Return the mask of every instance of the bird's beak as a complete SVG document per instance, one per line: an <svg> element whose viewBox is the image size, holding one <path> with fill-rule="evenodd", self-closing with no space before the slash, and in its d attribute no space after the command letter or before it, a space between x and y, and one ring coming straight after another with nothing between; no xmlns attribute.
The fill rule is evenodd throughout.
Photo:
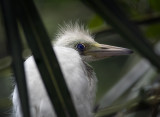
<svg viewBox="0 0 160 117"><path fill-rule="evenodd" d="M106 45L97 43L95 44L89 49L85 52L86 55L90 55L94 58L97 59L101 59L113 56L127 55L133 53L133 51L129 49L125 48L118 47L114 46Z"/></svg>

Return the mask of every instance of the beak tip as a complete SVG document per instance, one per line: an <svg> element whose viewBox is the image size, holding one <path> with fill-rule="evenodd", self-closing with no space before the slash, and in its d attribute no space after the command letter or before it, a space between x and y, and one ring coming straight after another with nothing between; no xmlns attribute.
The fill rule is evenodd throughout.
<svg viewBox="0 0 160 117"><path fill-rule="evenodd" d="M128 49L127 53L130 54L134 53L134 51L129 49Z"/></svg>

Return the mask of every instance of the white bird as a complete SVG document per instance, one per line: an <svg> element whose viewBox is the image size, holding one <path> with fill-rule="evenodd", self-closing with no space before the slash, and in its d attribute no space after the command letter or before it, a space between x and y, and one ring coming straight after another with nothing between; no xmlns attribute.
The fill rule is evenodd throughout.
<svg viewBox="0 0 160 117"><path fill-rule="evenodd" d="M90 34L88 30L85 30L83 26L80 26L77 24L73 25L67 25L64 29L63 27L57 37L56 41L53 48L55 52L59 62L61 69L70 92L76 109L79 117L93 117L92 111L94 103L96 88L97 79L95 74L91 66L86 62L89 62L110 57L110 56L125 55L132 53L132 51L128 49L107 45L97 43ZM54 110L51 105L51 103L48 97L42 81L38 70L34 60L31 55L24 63L27 81L27 85L29 93L30 106L32 117L56 117ZM13 94L13 99L12 97L13 105L13 111L14 109L13 115L16 117L22 117L21 109L16 85Z"/></svg>

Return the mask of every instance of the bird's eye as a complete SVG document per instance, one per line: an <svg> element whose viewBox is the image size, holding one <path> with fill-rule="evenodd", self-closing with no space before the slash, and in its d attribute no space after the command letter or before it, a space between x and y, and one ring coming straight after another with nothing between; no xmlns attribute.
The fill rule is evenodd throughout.
<svg viewBox="0 0 160 117"><path fill-rule="evenodd" d="M77 44L76 47L79 51L84 51L85 49L85 45L83 44Z"/></svg>

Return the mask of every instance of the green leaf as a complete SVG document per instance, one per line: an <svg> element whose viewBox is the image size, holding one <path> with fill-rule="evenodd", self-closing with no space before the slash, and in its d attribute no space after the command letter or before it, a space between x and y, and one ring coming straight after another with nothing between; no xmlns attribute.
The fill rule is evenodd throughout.
<svg viewBox="0 0 160 117"><path fill-rule="evenodd" d="M38 68L42 77L41 76L42 79L50 99L53 106L58 117L77 117L77 115L71 96L64 79L59 65L52 47L50 40L44 27L40 17L34 4L32 0L26 0L20 1L22 0L17 0L17 6L18 19L19 19L24 31L28 45L29 45L35 59Z"/></svg>
<svg viewBox="0 0 160 117"><path fill-rule="evenodd" d="M160 11L160 0L149 0L151 7L157 11Z"/></svg>
<svg viewBox="0 0 160 117"><path fill-rule="evenodd" d="M94 15L93 18L92 17L88 24L89 29L93 30L96 29L100 28L100 27L104 26L104 20L100 17L98 15Z"/></svg>
<svg viewBox="0 0 160 117"><path fill-rule="evenodd" d="M153 24L149 26L145 29L146 36L152 38L160 38L160 31L159 33L160 29L160 23L156 23L158 24Z"/></svg>
<svg viewBox="0 0 160 117"><path fill-rule="evenodd" d="M7 39L8 44L9 48L10 51L9 51L12 57L12 63L14 74L16 81L17 86L20 99L21 107L22 107L23 117L30 117L30 111L28 98L28 94L26 85L26 81L25 76L23 63L22 54L22 47L20 37L18 30L17 20L16 19L14 5L15 5L15 1L9 0L0 0L1 4L4 21L6 33Z"/></svg>

